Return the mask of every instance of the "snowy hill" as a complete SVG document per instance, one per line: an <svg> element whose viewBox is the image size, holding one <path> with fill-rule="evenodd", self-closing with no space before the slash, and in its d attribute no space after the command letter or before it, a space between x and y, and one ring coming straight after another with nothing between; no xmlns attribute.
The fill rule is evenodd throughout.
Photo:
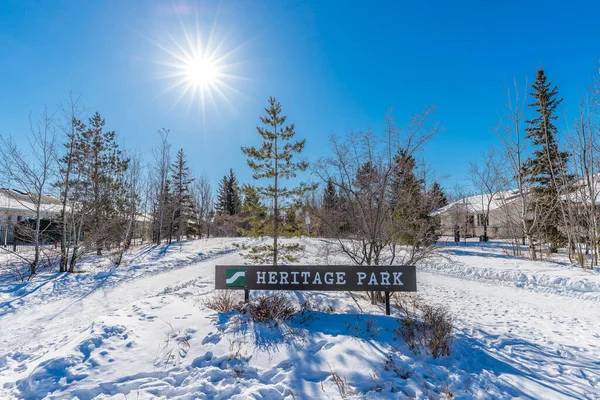
<svg viewBox="0 0 600 400"><path fill-rule="evenodd" d="M216 313L204 305L214 288L214 265L244 263L237 246L243 239L209 239L168 246L148 246L131 251L124 267L113 268L107 261L92 257L83 268L86 272L78 274L42 274L29 283L18 283L4 276L0 282L0 398L118 398L296 399L313 398L500 398L600 398L600 274L575 268L560 262L533 262L508 256L501 242L455 244L442 247L443 258L418 268L418 297L426 302L446 305L454 318L456 334L451 356L434 359L426 354L414 355L397 332L400 314L385 317L382 306L371 306L363 294L340 292L290 292L290 297L299 305L309 300L313 309L297 313L290 321L276 326L255 323L235 313ZM344 258L324 250L331 244L321 239L302 239L307 248L301 263L344 262Z"/></svg>

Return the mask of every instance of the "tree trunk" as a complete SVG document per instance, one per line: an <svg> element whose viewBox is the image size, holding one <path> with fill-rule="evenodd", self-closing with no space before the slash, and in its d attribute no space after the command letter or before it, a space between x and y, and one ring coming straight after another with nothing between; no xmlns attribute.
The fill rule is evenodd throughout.
<svg viewBox="0 0 600 400"><path fill-rule="evenodd" d="M537 260L537 256L536 251L534 240L531 234L529 233L527 233L527 237L528 241L530 254L531 260L535 261Z"/></svg>
<svg viewBox="0 0 600 400"><path fill-rule="evenodd" d="M278 157L277 134L277 126L275 123L275 130L274 128L275 137L274 141L275 159L274 189L274 235L273 264L277 266L278 258L278 222L279 224L278 217Z"/></svg>
<svg viewBox="0 0 600 400"><path fill-rule="evenodd" d="M72 274L75 270L76 263L78 255L78 247L77 240L76 243L74 245L70 261L69 266L68 272Z"/></svg>
<svg viewBox="0 0 600 400"><path fill-rule="evenodd" d="M68 272L72 274L75 270L76 263L79 256L79 240L81 236L81 227L82 221L79 221L79 225L77 228L73 227L73 233L75 237L74 239L72 255L69 263L69 267Z"/></svg>

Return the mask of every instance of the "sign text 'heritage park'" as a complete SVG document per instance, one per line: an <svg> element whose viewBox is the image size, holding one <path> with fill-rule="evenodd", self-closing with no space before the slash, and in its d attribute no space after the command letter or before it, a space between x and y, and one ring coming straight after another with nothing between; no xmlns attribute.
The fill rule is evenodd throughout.
<svg viewBox="0 0 600 400"><path fill-rule="evenodd" d="M215 289L273 290L300 290L323 291L376 291L395 292L416 291L416 272L414 266L362 266L328 265L324 266L308 265L251 266L241 265L217 265L216 270Z"/></svg>

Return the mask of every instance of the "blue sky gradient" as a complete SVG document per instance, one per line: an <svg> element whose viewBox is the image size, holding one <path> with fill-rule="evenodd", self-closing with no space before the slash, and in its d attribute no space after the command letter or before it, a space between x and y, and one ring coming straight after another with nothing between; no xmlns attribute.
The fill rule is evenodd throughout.
<svg viewBox="0 0 600 400"><path fill-rule="evenodd" d="M329 134L369 128L380 131L387 108L393 106L399 124L428 104L437 106L436 117L447 129L430 143L424 156L446 188L458 183L469 185L465 178L469 162L498 141L492 133L512 80L534 80L536 68L542 65L564 99L559 127L564 131L577 112L579 94L598 72L600 25L597 21L600 7L596 2L530 1L386 2L330 1L198 1L153 2L147 1L46 2L3 0L0 15L0 134L18 137L28 130L28 118L65 100L64 92L69 89L82 94L82 102L92 112L98 110L107 122L107 128L116 130L121 144L151 159L151 149L158 141L157 129L170 128L174 151L183 146L195 173L208 172L214 184L232 167L242 183L252 180L239 146L259 143L255 128L271 94L279 99L290 122L295 122L298 136L307 139L306 155L310 160L326 154ZM169 54L159 47L185 43L184 31L197 30L206 38L212 30L225 49L235 50L228 59L230 72L240 78L226 81L236 90L227 92L227 101L219 97L202 112L198 104L179 98L180 90L167 90L173 81L162 77Z"/></svg>

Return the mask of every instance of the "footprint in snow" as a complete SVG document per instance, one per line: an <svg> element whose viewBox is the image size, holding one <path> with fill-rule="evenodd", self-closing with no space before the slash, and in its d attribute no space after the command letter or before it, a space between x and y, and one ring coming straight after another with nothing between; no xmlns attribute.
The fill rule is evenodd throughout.
<svg viewBox="0 0 600 400"><path fill-rule="evenodd" d="M207 344L209 343L214 344L218 343L221 339L222 338L221 334L217 333L210 332L202 341L201 344Z"/></svg>
<svg viewBox="0 0 600 400"><path fill-rule="evenodd" d="M274 384L280 383L282 381L286 378L285 370L282 374L282 371L277 369L273 369L264 373L261 380L263 383Z"/></svg>
<svg viewBox="0 0 600 400"><path fill-rule="evenodd" d="M286 372L292 369L292 365L291 361L287 360L283 361L274 368L279 369L281 369Z"/></svg>
<svg viewBox="0 0 600 400"><path fill-rule="evenodd" d="M315 344L311 350L312 353L315 354L321 350L323 349L327 350L334 346L334 344L326 341L327 340L322 340Z"/></svg>

